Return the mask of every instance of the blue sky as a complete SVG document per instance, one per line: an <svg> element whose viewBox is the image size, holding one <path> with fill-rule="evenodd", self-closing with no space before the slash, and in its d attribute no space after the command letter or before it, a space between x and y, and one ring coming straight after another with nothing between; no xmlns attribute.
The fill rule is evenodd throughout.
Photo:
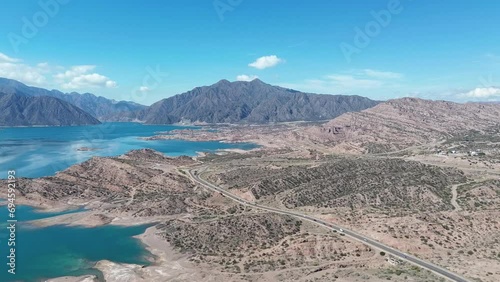
<svg viewBox="0 0 500 282"><path fill-rule="evenodd" d="M357 1L239 0L104 1L98 0L3 0L0 15L0 76L17 79L27 84L65 91L90 92L110 98L130 100L146 104L189 90L197 86L212 84L223 78L230 80L259 78L268 83L310 92L338 94L355 94L382 100L407 96L458 101L477 101L500 100L500 16L500 1L362 0Z"/></svg>

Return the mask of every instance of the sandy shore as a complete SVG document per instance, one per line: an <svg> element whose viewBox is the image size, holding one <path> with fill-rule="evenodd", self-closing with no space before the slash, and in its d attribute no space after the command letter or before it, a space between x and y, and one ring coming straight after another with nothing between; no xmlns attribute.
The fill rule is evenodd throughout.
<svg viewBox="0 0 500 282"><path fill-rule="evenodd" d="M95 267L103 273L104 277L107 282L123 282L121 281L136 282L165 281L203 281L199 271L192 263L188 261L188 256L178 252L165 240L161 236L157 234L158 230L154 226L147 229L144 234L136 236L155 257L154 263L149 266L145 266L133 264L125 264L117 263L106 260L99 261Z"/></svg>
<svg viewBox="0 0 500 282"><path fill-rule="evenodd" d="M38 227L47 227L55 225L81 226L88 227L94 227L103 225L111 223L112 219L104 215L97 212L91 211L82 211L79 212L50 217L31 221L27 222L29 224Z"/></svg>
<svg viewBox="0 0 500 282"><path fill-rule="evenodd" d="M27 198L20 196L16 198L16 205L24 205L32 207L36 209L42 213L46 212L49 213L56 212L60 212L77 209L83 207L87 203L66 203L51 201L46 200L41 198L37 199ZM0 205L4 205L5 203L0 204Z"/></svg>
<svg viewBox="0 0 500 282"><path fill-rule="evenodd" d="M147 229L143 234L136 236L144 245L146 249L154 256L154 261L148 266L133 264L116 263L108 260L102 260L96 263L95 268L102 272L106 282L121 282L125 281L130 282L179 281L204 281L199 270L195 265L188 261L189 256L178 252L165 240L161 236L157 234L158 229L154 226ZM74 277L69 276L56 278L47 280L47 282L98 282L97 276L89 275Z"/></svg>
<svg viewBox="0 0 500 282"><path fill-rule="evenodd" d="M154 224L166 220L176 218L176 216L160 216L140 217L136 217L128 215L107 215L98 210L87 210L74 213L60 215L47 218L45 218L26 222L32 226L41 227L47 227L57 225L92 227L96 227L106 225L129 226L133 226L149 224Z"/></svg>
<svg viewBox="0 0 500 282"><path fill-rule="evenodd" d="M97 277L93 275L85 275L83 276L74 277L72 276L68 276L50 279L46 280L46 282L94 282L98 281Z"/></svg>

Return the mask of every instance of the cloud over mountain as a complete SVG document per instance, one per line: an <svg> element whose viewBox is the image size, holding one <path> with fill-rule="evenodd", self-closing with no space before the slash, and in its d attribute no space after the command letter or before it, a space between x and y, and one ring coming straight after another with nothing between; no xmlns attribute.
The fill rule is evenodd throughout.
<svg viewBox="0 0 500 282"><path fill-rule="evenodd" d="M251 81L258 78L258 76L254 75L249 75L241 74L243 75L238 75L236 78L237 81Z"/></svg>
<svg viewBox="0 0 500 282"><path fill-rule="evenodd" d="M117 82L102 74L95 72L96 65L78 65L67 67L54 65L44 62L33 64L29 64L18 58L14 58L0 52L0 77L3 77L20 81L27 84L50 88L59 88L77 90L96 88L113 88L117 86Z"/></svg>
<svg viewBox="0 0 500 282"><path fill-rule="evenodd" d="M500 98L500 88L498 87L479 87L463 94L464 97L475 98Z"/></svg>
<svg viewBox="0 0 500 282"><path fill-rule="evenodd" d="M284 60L280 58L275 55L272 55L268 56L264 56L259 58L255 61L249 64L249 66L258 69L264 69L276 66L277 65L284 62Z"/></svg>
<svg viewBox="0 0 500 282"><path fill-rule="evenodd" d="M67 89L95 88L97 87L106 88L113 88L117 86L116 82L103 75L96 73L88 73L94 70L96 66L92 65L81 65L77 66L74 66L64 72L56 74L54 77L61 85L62 88Z"/></svg>

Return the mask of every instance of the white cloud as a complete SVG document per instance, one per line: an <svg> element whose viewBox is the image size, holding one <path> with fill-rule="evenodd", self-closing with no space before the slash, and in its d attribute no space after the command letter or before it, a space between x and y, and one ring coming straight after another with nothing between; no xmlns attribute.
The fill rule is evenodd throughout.
<svg viewBox="0 0 500 282"><path fill-rule="evenodd" d="M12 58L8 56L3 53L0 52L0 62L16 63L21 61L20 60L15 58Z"/></svg>
<svg viewBox="0 0 500 282"><path fill-rule="evenodd" d="M72 89L97 88L115 88L117 85L117 83L106 76L96 73L88 73L92 71L97 67L94 65L76 65L65 71L54 75L54 79L59 83L62 88L67 89Z"/></svg>
<svg viewBox="0 0 500 282"><path fill-rule="evenodd" d="M236 77L237 81L250 81L254 80L258 78L258 76L254 75L249 75L251 76L243 74L241 75L239 75Z"/></svg>
<svg viewBox="0 0 500 282"><path fill-rule="evenodd" d="M96 73L90 74L82 74L74 77L68 82L62 84L61 87L65 89L71 89L92 88L99 88L97 87L106 88L113 88L117 86L116 82L111 80L107 77Z"/></svg>
<svg viewBox="0 0 500 282"><path fill-rule="evenodd" d="M269 56L264 56L259 58L254 62L249 64L248 66L253 67L259 69L264 69L276 66L276 65L285 61L280 58L279 58L275 55L271 55Z"/></svg>
<svg viewBox="0 0 500 282"><path fill-rule="evenodd" d="M479 87L467 92L462 94L462 96L470 98L479 98L477 99L486 98L491 98L500 97L500 88L496 87Z"/></svg>
<svg viewBox="0 0 500 282"><path fill-rule="evenodd" d="M370 77L382 79L398 79L403 77L403 75L399 73L392 72L386 71L382 71L369 69L365 69L364 68L363 73Z"/></svg>
<svg viewBox="0 0 500 282"><path fill-rule="evenodd" d="M117 87L117 83L118 82L114 81L108 79L105 84L106 88L113 88Z"/></svg>
<svg viewBox="0 0 500 282"><path fill-rule="evenodd" d="M326 78L330 81L327 81L335 86L345 88L374 88L379 87L384 83L381 81L372 79L368 79L360 78L350 75L341 75L336 74L332 75L328 75Z"/></svg>
<svg viewBox="0 0 500 282"><path fill-rule="evenodd" d="M0 52L0 77L17 80L28 85L50 88L80 89L101 87L104 88L113 88L117 86L116 82L103 75L93 72L96 67L95 65L79 65L68 68L60 66L55 66L51 65L47 62L42 62L32 65L25 63L20 59L10 57Z"/></svg>
<svg viewBox="0 0 500 282"><path fill-rule="evenodd" d="M45 74L49 73L46 68L35 66L30 66L26 64L21 63L9 62L0 60L0 77L3 77L20 81L27 84L39 86L45 83L46 79Z"/></svg>
<svg viewBox="0 0 500 282"><path fill-rule="evenodd" d="M54 78L62 80L67 79L71 79L78 76L86 73L93 70L97 66L93 65L76 65L78 66L73 66L68 70L64 72L54 75Z"/></svg>
<svg viewBox="0 0 500 282"><path fill-rule="evenodd" d="M345 72L326 75L320 78L309 79L299 83L287 83L281 84L282 86L299 90L320 93L348 93L359 94L367 91L389 89L393 89L397 86L400 87L400 85L395 84L394 80L400 79L404 76L398 73L392 72L369 69L363 69L361 70L350 70Z"/></svg>
<svg viewBox="0 0 500 282"><path fill-rule="evenodd" d="M36 65L37 67L42 69L46 69L50 68L50 65L46 62L42 62L44 63L40 63Z"/></svg>
<svg viewBox="0 0 500 282"><path fill-rule="evenodd" d="M333 74L325 76L324 83L331 85L333 87L349 90L354 89L366 89L379 88L390 83L393 80L399 79L403 77L403 75L399 73L369 69L365 69L361 70L352 70L345 73L337 74Z"/></svg>
<svg viewBox="0 0 500 282"><path fill-rule="evenodd" d="M149 87L145 86L141 86L139 89L140 92L145 93L150 91L151 89Z"/></svg>

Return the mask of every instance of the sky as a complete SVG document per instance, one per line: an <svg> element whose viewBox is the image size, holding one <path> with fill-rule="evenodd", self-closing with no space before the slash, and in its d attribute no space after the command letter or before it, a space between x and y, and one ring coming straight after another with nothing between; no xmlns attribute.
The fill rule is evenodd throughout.
<svg viewBox="0 0 500 282"><path fill-rule="evenodd" d="M383 100L408 96L456 101L500 101L500 16L500 1L480 1L458 0L450 1L412 0L303 1L295 0L145 0L141 1L63 0L2 0L0 15L0 76L15 79L30 85L67 92L87 92L117 100L128 100L148 105L164 98L224 79L232 81L258 78L267 83L314 93L359 95L379 100Z"/></svg>

